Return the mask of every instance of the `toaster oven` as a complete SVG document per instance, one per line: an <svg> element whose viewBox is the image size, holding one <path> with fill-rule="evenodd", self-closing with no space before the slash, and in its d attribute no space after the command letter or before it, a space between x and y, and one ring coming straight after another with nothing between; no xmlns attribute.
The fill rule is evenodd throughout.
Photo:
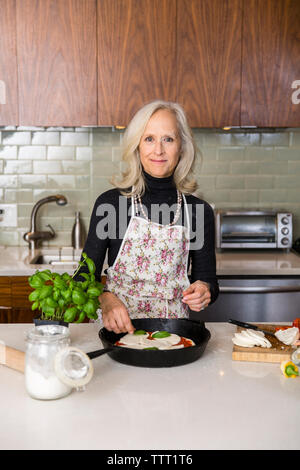
<svg viewBox="0 0 300 470"><path fill-rule="evenodd" d="M220 250L225 249L235 249L239 248L254 249L284 249L289 250L292 246L292 234L293 228L292 215L290 212L267 210L216 210L216 248Z"/></svg>

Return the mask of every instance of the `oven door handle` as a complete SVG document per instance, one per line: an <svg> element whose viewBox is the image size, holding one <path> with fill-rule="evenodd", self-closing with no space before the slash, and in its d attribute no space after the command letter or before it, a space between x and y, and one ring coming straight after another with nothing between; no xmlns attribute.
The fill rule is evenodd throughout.
<svg viewBox="0 0 300 470"><path fill-rule="evenodd" d="M295 292L300 292L300 284L297 286L269 286L271 287L263 286L220 286L220 292L225 293L272 293Z"/></svg>

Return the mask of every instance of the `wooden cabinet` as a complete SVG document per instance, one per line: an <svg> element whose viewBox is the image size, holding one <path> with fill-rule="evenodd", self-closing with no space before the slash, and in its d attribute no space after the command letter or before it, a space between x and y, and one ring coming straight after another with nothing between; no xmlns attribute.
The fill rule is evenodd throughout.
<svg viewBox="0 0 300 470"><path fill-rule="evenodd" d="M185 107L191 127L257 126L262 127L300 127L300 0L77 0L0 0L0 125L80 126L85 125L126 125L141 106L154 99L177 101Z"/></svg>
<svg viewBox="0 0 300 470"><path fill-rule="evenodd" d="M0 276L0 323L31 323L34 315L31 309L31 304L28 298L28 296L32 290L28 283L28 276Z"/></svg>
<svg viewBox="0 0 300 470"><path fill-rule="evenodd" d="M176 100L176 0L110 0L98 0L98 14L97 18L98 38L98 125L127 125L134 114L141 106L155 99Z"/></svg>
<svg viewBox="0 0 300 470"><path fill-rule="evenodd" d="M146 102L156 98L179 101L185 109L192 127L254 126L261 127L300 127L300 42L299 38L300 0L140 0L98 0L98 125L127 125L134 112Z"/></svg>
<svg viewBox="0 0 300 470"><path fill-rule="evenodd" d="M96 0L16 0L16 4L19 85L19 125L64 126L97 125L97 102L96 27Z"/></svg>
<svg viewBox="0 0 300 470"><path fill-rule="evenodd" d="M178 7L177 18L177 101L182 104L186 111L189 119L190 125L194 127L221 127L229 125L239 126L240 120L241 48L242 14L242 2L238 0L177 0Z"/></svg>
<svg viewBox="0 0 300 470"><path fill-rule="evenodd" d="M28 285L28 276L0 276L0 323L32 323L34 317L38 316L38 311L31 311L31 303L28 299L29 294L34 290ZM101 281L104 285L106 282L106 276L102 276ZM87 318L85 322L89 321Z"/></svg>
<svg viewBox="0 0 300 470"><path fill-rule="evenodd" d="M253 125L263 127L300 127L300 0L244 0L243 39L242 89L241 101L241 125Z"/></svg>
<svg viewBox="0 0 300 470"><path fill-rule="evenodd" d="M16 42L16 21L15 16L16 0L0 0L0 125L15 125L18 121L18 105L17 92L18 88L17 83L17 65Z"/></svg>
<svg viewBox="0 0 300 470"><path fill-rule="evenodd" d="M227 125L239 125L240 119L241 47L242 5L240 0L176 0L114 0L98 0L98 125L127 125L133 115L141 106L154 99L177 101L182 104L193 127L221 127Z"/></svg>
<svg viewBox="0 0 300 470"><path fill-rule="evenodd" d="M7 276L1 276L0 279L0 308L7 307L11 307L11 277Z"/></svg>
<svg viewBox="0 0 300 470"><path fill-rule="evenodd" d="M11 303L11 286L10 277L4 276L0 278L0 323L7 323L8 318L10 318L12 308Z"/></svg>

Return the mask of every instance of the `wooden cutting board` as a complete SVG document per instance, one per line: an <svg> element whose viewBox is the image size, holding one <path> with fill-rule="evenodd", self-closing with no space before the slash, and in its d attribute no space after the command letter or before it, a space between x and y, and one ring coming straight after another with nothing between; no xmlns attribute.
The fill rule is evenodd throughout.
<svg viewBox="0 0 300 470"><path fill-rule="evenodd" d="M281 342L275 337L265 335L271 343L273 348L254 347L250 348L233 345L232 359L236 361L260 362L279 363L285 361L290 360L292 353L295 349L290 346L288 346ZM281 327L285 325L260 324L256 324L257 326L262 328L267 331L274 332L276 331L276 327ZM237 327L237 332L241 331L245 328ZM291 326L290 324L285 326Z"/></svg>

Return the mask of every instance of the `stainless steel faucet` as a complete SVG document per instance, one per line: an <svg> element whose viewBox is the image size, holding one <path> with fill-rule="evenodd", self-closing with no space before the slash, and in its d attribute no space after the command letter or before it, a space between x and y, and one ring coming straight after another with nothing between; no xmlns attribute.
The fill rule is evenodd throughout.
<svg viewBox="0 0 300 470"><path fill-rule="evenodd" d="M57 204L62 206L67 204L67 200L65 196L61 195L51 195L40 200L35 204L32 210L31 217L31 224L30 231L23 235L24 240L29 243L30 250L34 251L37 248L40 241L47 240L54 238L55 234L54 230L49 223L48 225L46 226L50 228L50 231L37 231L37 213L39 208L43 205L50 202L56 202Z"/></svg>

